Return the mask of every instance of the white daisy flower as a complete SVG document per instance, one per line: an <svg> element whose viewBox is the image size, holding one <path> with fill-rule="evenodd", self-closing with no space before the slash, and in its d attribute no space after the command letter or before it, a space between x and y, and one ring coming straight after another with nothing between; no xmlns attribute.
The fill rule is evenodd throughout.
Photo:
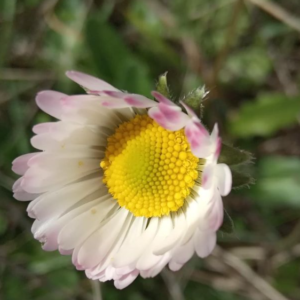
<svg viewBox="0 0 300 300"><path fill-rule="evenodd" d="M177 270L190 259L195 252L201 257L209 256L216 243L216 232L222 223L223 209L221 196L227 195L231 189L231 172L227 165L217 163L221 145L217 125L210 135L190 108L184 105L188 113L184 113L181 108L157 92L152 93L157 102L140 95L124 93L101 80L79 72L69 71L66 76L85 88L88 95L69 96L55 91L43 91L36 96L37 105L44 111L60 121L38 124L32 129L35 134L31 141L33 147L43 151L22 155L13 162L13 170L21 176L13 185L14 197L22 201L32 200L28 207L28 215L35 219L32 229L34 237L40 241L44 250L51 251L58 249L61 254L71 254L76 269L83 270L89 278L102 281L113 280L116 287L121 289L133 282L139 274L144 278L156 276L168 263L171 270Z"/></svg>

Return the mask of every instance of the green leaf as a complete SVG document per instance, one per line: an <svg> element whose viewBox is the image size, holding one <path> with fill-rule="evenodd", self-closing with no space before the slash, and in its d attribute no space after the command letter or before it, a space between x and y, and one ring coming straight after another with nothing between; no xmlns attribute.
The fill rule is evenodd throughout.
<svg viewBox="0 0 300 300"><path fill-rule="evenodd" d="M254 178L247 174L239 171L234 168L231 168L232 176L232 186L233 188L237 188L250 187L248 186L254 184L255 181Z"/></svg>
<svg viewBox="0 0 300 300"><path fill-rule="evenodd" d="M219 230L220 230L221 234L225 233L229 234L233 232L234 230L234 223L232 219L226 211L225 209L224 214L224 219L222 225Z"/></svg>
<svg viewBox="0 0 300 300"><path fill-rule="evenodd" d="M288 97L282 94L268 93L270 94L263 94L258 97L256 101L244 103L238 112L232 118L229 124L229 129L232 134L238 137L248 137L257 135L260 136L270 136L280 129L295 125L300 114L300 96L296 97Z"/></svg>
<svg viewBox="0 0 300 300"><path fill-rule="evenodd" d="M251 163L254 159L253 155L249 152L224 144L222 144L222 148L218 161L218 163L224 163L230 166L235 165L246 163Z"/></svg>

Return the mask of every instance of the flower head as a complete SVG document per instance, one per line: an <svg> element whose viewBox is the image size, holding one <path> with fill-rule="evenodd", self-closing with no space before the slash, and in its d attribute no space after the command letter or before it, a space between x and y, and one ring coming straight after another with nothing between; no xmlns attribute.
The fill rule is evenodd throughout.
<svg viewBox="0 0 300 300"><path fill-rule="evenodd" d="M193 111L183 103L186 112L158 92L152 92L157 102L140 95L124 93L98 78L72 71L66 75L85 88L88 94L71 96L53 91L45 91L38 94L36 100L39 107L60 121L38 124L32 129L36 135L31 140L32 145L42 151L23 155L13 162L13 170L21 176L15 183L13 188L15 198L22 201L32 200L28 207L28 215L35 219L32 229L35 238L42 242L44 250L50 251L58 249L62 254L71 254L73 262L77 269L84 270L89 278L104 281L113 279L117 288L125 288L139 275L145 278L157 275L167 264L175 271L188 261L195 252L201 257L208 256L216 244L216 232L222 223L223 215L222 196L227 195L231 188L231 172L226 164L217 164L221 144L216 125L211 136Z"/></svg>

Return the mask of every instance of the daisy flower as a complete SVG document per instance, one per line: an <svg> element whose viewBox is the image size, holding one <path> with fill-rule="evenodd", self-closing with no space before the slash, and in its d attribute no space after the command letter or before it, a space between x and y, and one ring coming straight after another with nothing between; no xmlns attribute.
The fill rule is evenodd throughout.
<svg viewBox="0 0 300 300"><path fill-rule="evenodd" d="M33 147L41 151L20 156L13 163L13 171L21 176L13 186L14 196L17 200L31 201L27 210L29 216L35 219L32 229L33 236L42 243L42 248L47 251L57 250L64 255L72 255L72 261L76 268L84 271L89 278L102 281L113 280L116 287L121 289L133 282L138 275L144 278L155 277L167 264L172 271L180 269L195 253L202 258L210 254L216 243L216 232L222 223L223 215L222 197L231 191L231 172L227 165L217 163L221 146L217 125L210 135L192 110L183 103L186 112L158 92L151 92L157 102L140 95L126 93L97 78L78 72L70 71L65 74L85 89L88 94L71 96L55 91L45 91L38 93L36 100L38 107L59 121L39 124L33 127L34 136L31 141Z"/></svg>

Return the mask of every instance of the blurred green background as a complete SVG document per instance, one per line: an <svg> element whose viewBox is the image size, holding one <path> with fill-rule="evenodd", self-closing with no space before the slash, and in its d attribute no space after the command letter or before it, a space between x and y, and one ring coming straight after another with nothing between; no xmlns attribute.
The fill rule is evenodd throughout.
<svg viewBox="0 0 300 300"><path fill-rule="evenodd" d="M210 129L218 121L223 139L226 143L252 152L257 159L244 171L255 179L256 184L235 190L225 199L226 219L218 239L220 247L206 260L195 258L176 274L166 270L154 279L139 279L123 291L116 290L111 282L101 284L102 300L122 299L139 300L153 299L188 300L275 300L300 300L300 133L299 129L300 111L300 0L151 0L147 1L135 0L86 0L0 0L0 300L29 299L40 300L91 299L100 300L99 286L85 278L83 272L77 272L71 264L70 258L42 251L39 243L32 238L30 231L32 220L26 216L26 204L12 199L11 187L16 177L11 170L11 162L16 156L33 151L30 142L32 126L37 123L51 121L50 117L38 110L34 99L37 92L44 89L54 89L68 93L82 93L81 89L63 76L66 70L75 69L100 77L121 89L150 96L158 76L167 71L172 94L177 99L203 84L211 91L205 103L204 122Z"/></svg>

